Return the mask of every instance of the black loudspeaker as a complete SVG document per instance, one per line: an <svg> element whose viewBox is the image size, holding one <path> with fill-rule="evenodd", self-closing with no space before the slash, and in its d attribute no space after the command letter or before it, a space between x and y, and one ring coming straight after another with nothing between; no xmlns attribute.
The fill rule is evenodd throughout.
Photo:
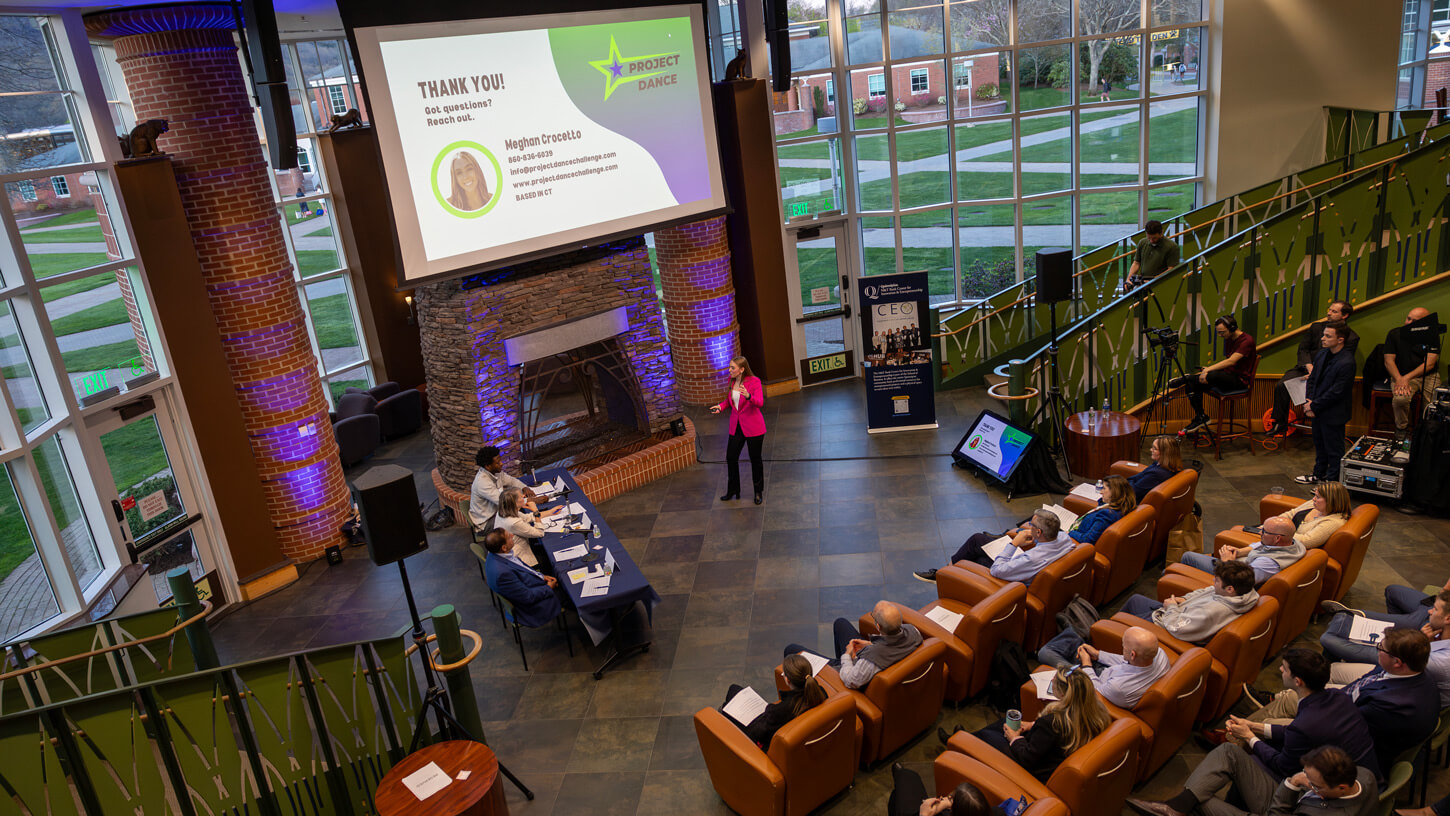
<svg viewBox="0 0 1450 816"><path fill-rule="evenodd" d="M1073 294L1072 253L1070 249L1056 248L1043 248L1036 251L1036 295L1038 303L1053 303L1071 299Z"/></svg>
<svg viewBox="0 0 1450 816"><path fill-rule="evenodd" d="M426 533L412 472L397 465L372 467L350 485L352 496L359 509L361 524L371 560L381 566L401 560L427 549Z"/></svg>
<svg viewBox="0 0 1450 816"><path fill-rule="evenodd" d="M244 38L249 68L265 130L270 158L274 170L292 169L298 166L296 132L285 74L285 60L279 36L275 12L271 0L242 0L240 9L244 22ZM328 123L320 122L316 126L323 127Z"/></svg>
<svg viewBox="0 0 1450 816"><path fill-rule="evenodd" d="M779 94L790 90L791 58L789 33L788 0L764 0L766 35L770 56L772 79L772 89Z"/></svg>

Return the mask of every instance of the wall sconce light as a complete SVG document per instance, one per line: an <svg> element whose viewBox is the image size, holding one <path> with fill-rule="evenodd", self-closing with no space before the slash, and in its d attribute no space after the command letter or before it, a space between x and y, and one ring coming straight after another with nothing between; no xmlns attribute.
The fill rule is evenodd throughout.
<svg viewBox="0 0 1450 816"><path fill-rule="evenodd" d="M407 324L411 326L417 325L416 315L413 306L413 297L410 295L406 295L405 300L408 311L407 320Z"/></svg>

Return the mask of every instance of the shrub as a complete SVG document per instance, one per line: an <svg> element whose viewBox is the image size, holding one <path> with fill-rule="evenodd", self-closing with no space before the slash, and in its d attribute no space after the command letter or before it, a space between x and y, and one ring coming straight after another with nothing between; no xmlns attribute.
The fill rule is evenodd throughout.
<svg viewBox="0 0 1450 816"><path fill-rule="evenodd" d="M945 105L947 100L945 95L936 97L936 104L941 105Z"/></svg>
<svg viewBox="0 0 1450 816"><path fill-rule="evenodd" d="M916 94L911 97L911 105L915 107L925 107L931 105L933 101L933 97L928 93L923 92L923 93Z"/></svg>
<svg viewBox="0 0 1450 816"><path fill-rule="evenodd" d="M1000 95L1000 86L995 83L984 83L976 88L975 95L976 99L986 100L997 99Z"/></svg>
<svg viewBox="0 0 1450 816"><path fill-rule="evenodd" d="M866 99L855 98L852 102L852 110L853 114L858 115L864 114L867 111L869 104Z"/></svg>
<svg viewBox="0 0 1450 816"><path fill-rule="evenodd" d="M867 105L867 110L871 113L880 113L886 111L887 101L883 96L869 101Z"/></svg>
<svg viewBox="0 0 1450 816"><path fill-rule="evenodd" d="M1015 262L1009 258L992 263L978 259L963 264L962 274L963 294L969 297L986 297L1002 290L1016 281Z"/></svg>
<svg viewBox="0 0 1450 816"><path fill-rule="evenodd" d="M818 118L827 115L827 108L824 89L819 86L813 87L813 103L815 115Z"/></svg>
<svg viewBox="0 0 1450 816"><path fill-rule="evenodd" d="M907 109L907 104L903 101L898 101L894 103L893 108L896 112L901 112Z"/></svg>

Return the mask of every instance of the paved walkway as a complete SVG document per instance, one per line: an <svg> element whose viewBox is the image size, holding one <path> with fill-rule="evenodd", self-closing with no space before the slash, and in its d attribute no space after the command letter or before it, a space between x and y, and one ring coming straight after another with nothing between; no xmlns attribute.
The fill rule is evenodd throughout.
<svg viewBox="0 0 1450 816"><path fill-rule="evenodd" d="M15 635L54 614L58 609L50 582L38 555L32 554L0 583L0 642L7 642ZM62 531L62 538L71 564L77 568L78 577L83 585L99 568L95 547L84 520L77 520Z"/></svg>

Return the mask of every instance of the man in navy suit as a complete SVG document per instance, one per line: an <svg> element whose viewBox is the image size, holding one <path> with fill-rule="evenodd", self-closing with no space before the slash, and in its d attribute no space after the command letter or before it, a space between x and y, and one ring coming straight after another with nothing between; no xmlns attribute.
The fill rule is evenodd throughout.
<svg viewBox="0 0 1450 816"><path fill-rule="evenodd" d="M1351 399L1355 368L1354 353L1347 348L1349 329L1342 319L1325 323L1321 338L1322 347L1316 356L1307 382L1305 412L1313 421L1312 433L1316 454L1313 474L1296 477L1296 481L1303 484L1312 484L1321 481L1337 481L1344 450L1344 431L1351 414Z"/></svg>
<svg viewBox="0 0 1450 816"><path fill-rule="evenodd" d="M1438 684L1424 671L1430 654L1430 641L1422 631L1396 627L1385 632L1378 647L1378 666L1355 679L1345 674L1363 668L1363 664L1333 664L1330 682L1349 682L1343 689L1355 701L1369 728L1384 775L1403 752L1428 738L1436 727L1440 708Z"/></svg>
<svg viewBox="0 0 1450 816"><path fill-rule="evenodd" d="M505 530L495 527L486 534L484 545L490 556L486 559L485 570L487 583L493 591L513 604L516 620L522 626L535 627L546 624L558 616L561 610L561 603L554 590L558 579L540 573L529 567L513 553L512 535Z"/></svg>

